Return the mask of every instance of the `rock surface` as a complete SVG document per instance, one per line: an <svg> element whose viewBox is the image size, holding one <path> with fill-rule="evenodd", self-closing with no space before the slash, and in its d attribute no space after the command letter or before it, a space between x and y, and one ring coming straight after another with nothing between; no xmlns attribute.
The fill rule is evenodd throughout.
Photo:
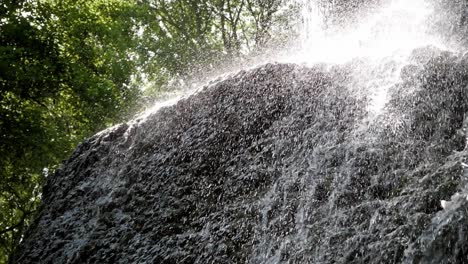
<svg viewBox="0 0 468 264"><path fill-rule="evenodd" d="M372 99L360 86L359 73L366 61L355 61L345 65L304 67L290 64L268 64L215 83L170 107L163 108L143 121L120 125L84 141L55 175L49 178L43 194L44 208L13 259L14 263L468 263L468 208L467 193L468 173L463 165L468 162L465 129L468 125L468 58L428 47L413 52L411 63L399 71L402 77L388 90L388 101L379 113L371 113L368 107ZM379 75L379 70L371 68L371 75ZM387 63L381 66L387 70L393 64Z"/></svg>

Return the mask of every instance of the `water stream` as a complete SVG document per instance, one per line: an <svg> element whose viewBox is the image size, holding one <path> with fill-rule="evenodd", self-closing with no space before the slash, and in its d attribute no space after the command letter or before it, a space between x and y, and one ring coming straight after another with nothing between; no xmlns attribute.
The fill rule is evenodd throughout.
<svg viewBox="0 0 468 264"><path fill-rule="evenodd" d="M467 263L468 190L468 159L467 140L468 118L468 57L432 33L429 21L436 10L429 0L395 0L369 6L356 12L321 3L336 2L297 0L301 4L300 35L294 48L271 58L270 63L228 75L203 88L159 105L133 121L106 130L83 142L55 175L50 177L44 191L45 210L23 244L18 258L21 263L234 263L266 264L279 263Z"/></svg>

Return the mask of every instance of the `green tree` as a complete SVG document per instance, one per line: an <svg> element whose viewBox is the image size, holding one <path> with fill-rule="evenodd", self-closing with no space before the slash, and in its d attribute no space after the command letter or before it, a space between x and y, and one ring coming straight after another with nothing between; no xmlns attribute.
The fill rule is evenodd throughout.
<svg viewBox="0 0 468 264"><path fill-rule="evenodd" d="M279 10L284 2L279 0L143 0L140 4L147 14L141 28L140 52L144 67L144 72L152 73L149 79L154 83L153 89L157 90L176 80L184 80L199 76L216 69L226 61L241 60L261 50L274 40L273 36L279 38L284 37L277 32L273 32L273 28L281 28L274 22L280 19ZM281 23L286 24L283 16Z"/></svg>
<svg viewBox="0 0 468 264"><path fill-rule="evenodd" d="M136 62L132 55L136 47L134 28L138 9L135 2L115 0L101 1L11 1L2 2L0 9L0 263L5 262L7 257L14 251L40 203L40 193L44 177L51 173L62 160L68 156L75 145L86 137L112 124L127 118L138 106L140 91L137 87L131 85L131 79L136 69Z"/></svg>

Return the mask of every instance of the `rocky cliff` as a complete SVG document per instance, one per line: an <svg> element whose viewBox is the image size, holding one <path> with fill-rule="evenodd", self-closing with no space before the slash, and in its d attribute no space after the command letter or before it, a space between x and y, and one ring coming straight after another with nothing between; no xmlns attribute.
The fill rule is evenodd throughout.
<svg viewBox="0 0 468 264"><path fill-rule="evenodd" d="M378 76L383 69L398 73L398 81L388 88L385 103L378 112L372 112L373 98L359 81L365 60L356 60L344 65L319 65L308 67L289 64L269 64L233 75L209 86L172 106L161 109L144 120L135 120L100 133L79 145L74 153L48 181L43 193L43 209L14 258L14 263L468 263L468 222L466 129L468 125L468 57L427 47L414 51L407 66L399 68L387 60L378 67L366 67L368 76Z"/></svg>

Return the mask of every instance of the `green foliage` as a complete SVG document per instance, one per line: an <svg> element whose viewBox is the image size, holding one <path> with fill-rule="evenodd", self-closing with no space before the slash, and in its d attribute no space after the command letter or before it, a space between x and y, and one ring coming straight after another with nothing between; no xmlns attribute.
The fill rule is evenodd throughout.
<svg viewBox="0 0 468 264"><path fill-rule="evenodd" d="M47 172L52 173L54 169L70 152L79 141L101 129L127 118L138 106L141 91L130 84L131 76L135 72L136 62L129 55L135 47L136 43L133 32L134 24L135 2L114 0L110 1L37 1L22 2L12 1L3 3L1 7L0 30L0 220L0 263L5 262L7 256L13 252L25 230L31 221L39 202L41 187Z"/></svg>
<svg viewBox="0 0 468 264"><path fill-rule="evenodd" d="M202 75L215 70L228 61L241 60L250 56L255 52L259 52L276 38L281 38L282 34L272 34L274 21L278 20L279 9L282 3L280 0L143 0L140 5L145 12L140 29L141 34L139 49L144 71L152 73L148 80L154 83L153 89L146 92L151 93L176 80L183 80Z"/></svg>

